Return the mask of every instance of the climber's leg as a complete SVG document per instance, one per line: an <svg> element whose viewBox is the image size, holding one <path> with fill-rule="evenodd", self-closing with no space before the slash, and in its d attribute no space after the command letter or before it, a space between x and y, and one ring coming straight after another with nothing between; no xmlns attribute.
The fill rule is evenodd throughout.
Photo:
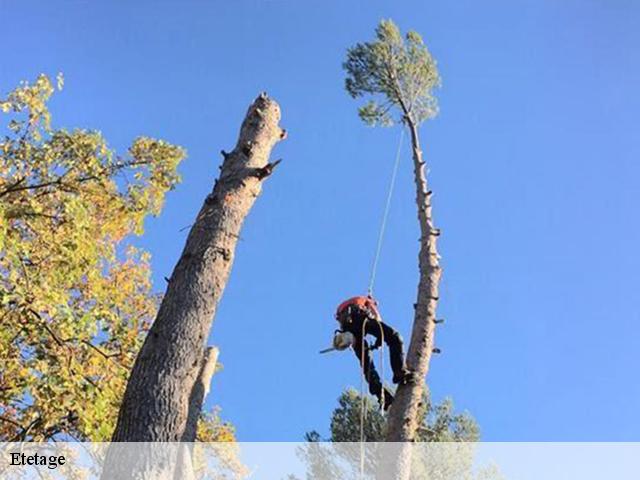
<svg viewBox="0 0 640 480"><path fill-rule="evenodd" d="M396 330L384 323L380 321L384 336L384 340L389 349L390 361L393 373L393 383L404 383L407 379L409 373L405 364L403 348L403 341L401 335Z"/></svg>
<svg viewBox="0 0 640 480"><path fill-rule="evenodd" d="M369 347L365 340L363 349L363 341L361 336L356 336L355 341L353 346L353 350L360 363L366 380L369 386L369 392L377 398L381 404L382 402L382 395L384 395L384 401L385 409L389 407L393 400L393 396L382 384L371 357L371 356Z"/></svg>

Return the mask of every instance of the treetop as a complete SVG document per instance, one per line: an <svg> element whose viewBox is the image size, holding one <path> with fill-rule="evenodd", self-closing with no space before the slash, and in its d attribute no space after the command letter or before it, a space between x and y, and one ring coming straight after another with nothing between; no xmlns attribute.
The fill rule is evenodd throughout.
<svg viewBox="0 0 640 480"><path fill-rule="evenodd" d="M433 90L441 84L436 62L430 53L421 36L416 31L410 31L403 37L397 25L390 19L381 21L375 31L375 41L359 43L347 50L347 59L342 65L347 74L345 85L347 92L354 98L369 96L373 97L366 104L359 108L359 115L367 124L389 126L399 121L409 120L416 125L438 114L437 100L433 95ZM394 109L400 114L400 118L394 118Z"/></svg>

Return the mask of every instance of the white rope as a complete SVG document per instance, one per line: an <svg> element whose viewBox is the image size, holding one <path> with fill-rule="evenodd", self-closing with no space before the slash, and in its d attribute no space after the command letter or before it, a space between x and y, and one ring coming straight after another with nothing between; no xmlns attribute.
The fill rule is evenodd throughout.
<svg viewBox="0 0 640 480"><path fill-rule="evenodd" d="M363 321L361 336L361 352L360 356L361 370L360 401L361 401L360 422L360 475L358 479L363 480L364 476L364 468L365 464L364 455L364 440L365 442L364 426L366 418L366 407L365 400L366 402L365 389L365 380L368 381L365 377L365 347L366 343L365 336L365 329L368 318Z"/></svg>
<svg viewBox="0 0 640 480"><path fill-rule="evenodd" d="M365 348L366 342L365 338L366 330L366 324L370 318L366 318L363 323L361 335L361 353L360 357L361 369L361 373L360 398L361 402L360 423L360 480L364 480L365 454L364 445L365 439L365 435L364 431L366 419L366 402L367 396L365 392L365 380L368 381L365 377ZM381 344L380 349L380 355L381 383L382 387L380 400L381 410L384 411L385 407L385 382L384 359L384 344L385 346L384 332L379 316L376 320L380 330L380 340Z"/></svg>
<svg viewBox="0 0 640 480"><path fill-rule="evenodd" d="M382 218L374 257L371 269L368 288L368 296L373 296L373 287L375 282L377 270L388 219L392 197L395 187L397 175L399 167L403 141L404 137L404 129L401 129L393 168ZM365 329L368 318L363 323L361 335L361 356L360 361L362 370L360 391L361 401L360 424L360 479L364 479L365 457L364 443L365 439L366 403L367 397L365 390L365 382L369 382L365 377L365 347L366 343L365 336ZM385 389L384 366L384 333L378 317L377 322L380 329L381 341L380 354L381 382L381 396L380 400L382 411L385 407Z"/></svg>
<svg viewBox="0 0 640 480"><path fill-rule="evenodd" d="M404 135L404 129L401 129L397 149L396 155L389 187L382 219L378 237L377 244L369 280L368 295L372 295L380 256L384 237L393 193L395 186L398 169L400 161L402 147Z"/></svg>

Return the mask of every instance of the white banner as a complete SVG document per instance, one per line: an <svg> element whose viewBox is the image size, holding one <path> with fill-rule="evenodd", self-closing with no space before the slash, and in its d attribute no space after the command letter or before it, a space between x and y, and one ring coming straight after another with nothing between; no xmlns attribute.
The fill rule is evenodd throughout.
<svg viewBox="0 0 640 480"><path fill-rule="evenodd" d="M147 479L210 479L323 480L392 479L399 462L410 466L410 479L454 480L638 480L640 473L640 443L361 443L297 443L222 443L5 443L0 445L0 479Z"/></svg>

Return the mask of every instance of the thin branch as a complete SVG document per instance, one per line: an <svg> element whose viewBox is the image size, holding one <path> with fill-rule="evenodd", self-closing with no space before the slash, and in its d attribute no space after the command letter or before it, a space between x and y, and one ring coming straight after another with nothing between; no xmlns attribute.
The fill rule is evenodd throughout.
<svg viewBox="0 0 640 480"><path fill-rule="evenodd" d="M11 191L16 187L17 187L23 182L26 180L26 177L21 177L20 179L15 182L1 193L0 192L0 197Z"/></svg>
<svg viewBox="0 0 640 480"><path fill-rule="evenodd" d="M259 180L263 180L271 175L276 167L281 163L282 159L275 160L277 161L269 163L263 167L256 169L254 174Z"/></svg>
<svg viewBox="0 0 640 480"><path fill-rule="evenodd" d="M27 437L29 433L37 424L41 422L41 418L40 417L36 417L31 423L18 434L11 439L10 442L15 442L19 440L23 442Z"/></svg>
<svg viewBox="0 0 640 480"><path fill-rule="evenodd" d="M0 420L13 425L21 429L22 430L24 430L24 426L19 423L9 418L2 416L0 416Z"/></svg>
<svg viewBox="0 0 640 480"><path fill-rule="evenodd" d="M118 364L119 364L119 362L115 362L114 357L118 357L121 353L122 352L114 353L106 353L101 349L87 340L81 340L81 343L85 344L98 353L106 359L113 361ZM73 340L75 339L71 339L69 340Z"/></svg>

